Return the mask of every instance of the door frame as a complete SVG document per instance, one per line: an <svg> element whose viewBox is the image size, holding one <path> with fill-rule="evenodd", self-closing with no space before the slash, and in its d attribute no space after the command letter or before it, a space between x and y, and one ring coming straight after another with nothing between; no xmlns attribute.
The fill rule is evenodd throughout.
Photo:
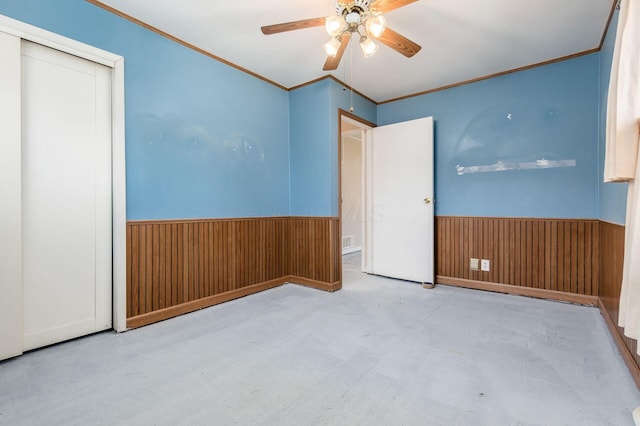
<svg viewBox="0 0 640 426"><path fill-rule="evenodd" d="M111 143L112 157L112 247L113 251L112 260L112 323L115 331L126 331L126 183L125 160L125 114L124 61L123 57L68 38L14 19L0 15L0 32L11 35L103 65L111 69L112 101L111 119L112 139ZM20 261L15 267L20 269L16 276L22 277Z"/></svg>
<svg viewBox="0 0 640 426"><path fill-rule="evenodd" d="M364 160L366 141L364 137L364 130L376 127L376 124L347 111L339 108L338 111L338 196L339 237L340 245L340 278L342 281L342 222L343 218L342 205L342 153L343 149L342 142L342 122L343 118L358 126L363 130L362 149L363 158L362 169L363 176L366 176L366 165ZM363 236L362 247L363 251L367 250L367 233L366 220L364 220L362 227L362 238ZM365 215L366 215L366 199L367 195L365 186L363 185L362 201Z"/></svg>

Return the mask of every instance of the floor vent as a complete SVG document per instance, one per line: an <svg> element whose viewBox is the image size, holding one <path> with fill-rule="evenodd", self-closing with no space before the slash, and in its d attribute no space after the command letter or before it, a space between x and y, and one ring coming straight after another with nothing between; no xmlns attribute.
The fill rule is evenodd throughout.
<svg viewBox="0 0 640 426"><path fill-rule="evenodd" d="M344 249L353 248L355 243L355 238L353 235L349 235L347 236L343 236L342 239L342 249Z"/></svg>

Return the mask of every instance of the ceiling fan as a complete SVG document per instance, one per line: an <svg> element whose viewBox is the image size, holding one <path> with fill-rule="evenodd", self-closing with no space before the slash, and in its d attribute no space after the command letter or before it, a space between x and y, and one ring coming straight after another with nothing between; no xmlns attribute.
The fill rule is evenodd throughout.
<svg viewBox="0 0 640 426"><path fill-rule="evenodd" d="M355 34L359 37L359 43L365 57L373 55L377 49L377 45L373 42L372 38L388 46L407 57L412 57L421 49L419 45L387 27L383 14L413 3L418 0L335 0L336 15L325 17L307 19L261 27L263 34L267 35L324 25L331 38L323 47L328 56L322 70L328 71L337 69L348 43Z"/></svg>

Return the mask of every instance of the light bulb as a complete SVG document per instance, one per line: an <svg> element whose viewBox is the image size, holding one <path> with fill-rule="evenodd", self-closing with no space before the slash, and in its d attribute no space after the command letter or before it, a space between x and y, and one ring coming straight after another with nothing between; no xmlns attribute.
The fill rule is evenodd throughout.
<svg viewBox="0 0 640 426"><path fill-rule="evenodd" d="M345 22L350 26L358 26L362 24L362 17L360 13L356 11L352 11L345 16Z"/></svg>
<svg viewBox="0 0 640 426"><path fill-rule="evenodd" d="M345 25L344 17L335 15L333 16L326 17L325 24L325 28L328 34L333 37L339 34L343 29Z"/></svg>
<svg viewBox="0 0 640 426"><path fill-rule="evenodd" d="M377 51L378 47L369 37L363 36L360 42L360 46L364 55L365 59L366 58L370 57Z"/></svg>
<svg viewBox="0 0 640 426"><path fill-rule="evenodd" d="M328 41L328 42L323 45L323 47L325 51L328 56L335 57L340 47L341 43L337 38L333 37Z"/></svg>
<svg viewBox="0 0 640 426"><path fill-rule="evenodd" d="M367 33L371 36L377 38L381 36L384 32L386 28L386 20L383 15L371 15L367 20L365 25Z"/></svg>

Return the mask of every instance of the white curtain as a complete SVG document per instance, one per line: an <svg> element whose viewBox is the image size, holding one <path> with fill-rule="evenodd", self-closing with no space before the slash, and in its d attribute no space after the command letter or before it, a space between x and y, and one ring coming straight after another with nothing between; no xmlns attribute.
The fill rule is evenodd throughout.
<svg viewBox="0 0 640 426"><path fill-rule="evenodd" d="M638 157L640 153L639 146L640 140L640 0L621 0L619 17L609 89L607 113L606 152L604 176L605 181L629 181L628 189L623 279L619 310L619 325L624 327L624 334L640 341L640 170Z"/></svg>

